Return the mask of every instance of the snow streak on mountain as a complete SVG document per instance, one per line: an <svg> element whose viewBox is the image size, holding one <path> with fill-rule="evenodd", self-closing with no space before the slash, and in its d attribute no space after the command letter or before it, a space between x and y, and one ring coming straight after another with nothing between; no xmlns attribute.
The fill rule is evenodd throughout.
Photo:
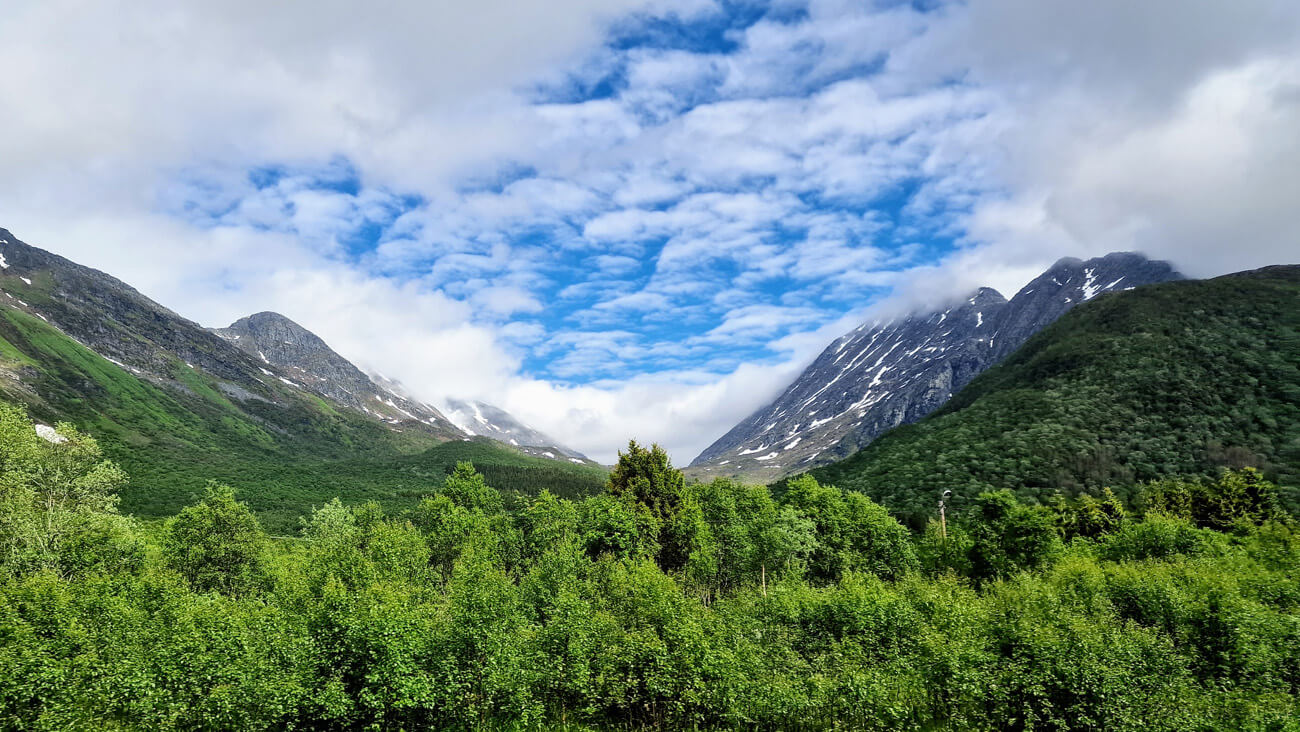
<svg viewBox="0 0 1300 732"><path fill-rule="evenodd" d="M853 453L890 428L916 421L935 410L982 371L996 363L1073 306L1106 292L1182 278L1169 264L1131 253L1115 253L1091 260L1062 259L1008 301L993 289L981 288L965 300L938 311L867 323L836 340L772 403L750 416L705 450L691 464L692 472L702 477L729 475L768 481L841 459Z"/></svg>

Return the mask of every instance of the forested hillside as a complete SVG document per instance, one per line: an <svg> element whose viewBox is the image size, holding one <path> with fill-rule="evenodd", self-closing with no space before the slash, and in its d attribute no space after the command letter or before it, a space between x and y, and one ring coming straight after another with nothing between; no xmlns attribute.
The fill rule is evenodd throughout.
<svg viewBox="0 0 1300 732"><path fill-rule="evenodd" d="M165 524L144 526L118 512L114 492L128 481L89 437L61 424L58 436L39 436L20 409L0 405L0 718L12 729L394 729L595 728L1084 730L1293 729L1300 714L1300 535L1278 509L1274 487L1249 468L1206 482L1163 481L1142 488L1144 512L1130 512L1109 497L1031 507L1006 492L981 494L950 523L913 535L871 499L800 477L775 501L766 488L725 481L687 484L661 450L629 445L600 494L573 502L550 494L510 503L471 464L460 465L407 512L331 501L317 506L295 538L269 538L238 492L216 484Z"/></svg>
<svg viewBox="0 0 1300 732"><path fill-rule="evenodd" d="M127 470L131 480L121 490L122 510L144 516L170 516L202 492L209 479L239 485L250 504L274 530L291 530L312 505L339 494L351 501L376 500L391 506L411 506L420 491L438 483L459 460L475 460L503 490L534 494L546 488L570 496L598 491L604 475L603 469L536 458L486 440L447 440L426 430L390 425L312 395L283 387L274 392L274 400L245 391L237 392L211 374L173 357L169 364L170 377L179 387L171 388L142 377L88 349L36 315L0 304L0 375L0 396L29 405L33 417L48 423L66 419L100 438L105 452Z"/></svg>
<svg viewBox="0 0 1300 732"><path fill-rule="evenodd" d="M1103 296L1072 310L1002 363L980 375L938 412L919 423L898 428L842 462L813 471L817 479L867 494L918 526L931 514L943 489L955 491L954 510L984 490L1011 489L1024 501L1045 502L1059 492L1068 496L1112 487L1121 498L1132 499L1136 485L1164 476L1214 476L1223 468L1256 467L1282 486L1283 502L1295 511L1300 500L1300 267L1280 266L1208 280L1171 282Z"/></svg>

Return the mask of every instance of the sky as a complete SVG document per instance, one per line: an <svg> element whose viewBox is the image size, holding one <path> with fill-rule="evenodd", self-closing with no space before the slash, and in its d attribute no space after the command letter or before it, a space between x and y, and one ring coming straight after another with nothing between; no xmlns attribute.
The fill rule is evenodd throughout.
<svg viewBox="0 0 1300 732"><path fill-rule="evenodd" d="M281 312L320 335L344 356L435 403L448 396L488 401L595 459L610 463L629 438L663 444L680 465L778 394L828 342L869 317L940 305L985 284L1009 295L1057 259L1131 249L1171 261L1192 277L1300 260L1300 4L1290 0L1001 0L885 2L826 0L520 0L342 2L10 0L0 28L0 224L25 241L118 276L183 316L212 327L264 309Z"/></svg>

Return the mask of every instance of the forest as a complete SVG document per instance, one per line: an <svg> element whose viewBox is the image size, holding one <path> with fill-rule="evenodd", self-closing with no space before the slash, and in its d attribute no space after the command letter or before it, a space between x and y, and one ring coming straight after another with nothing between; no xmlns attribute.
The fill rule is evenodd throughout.
<svg viewBox="0 0 1300 732"><path fill-rule="evenodd" d="M0 718L11 729L556 729L637 728L784 729L1297 729L1300 714L1300 538L1273 485L1254 469L1225 470L1213 477L1147 479L1124 500L1104 488L1027 503L1006 491L985 491L914 532L869 497L801 476L779 492L727 480L687 483L660 448L629 444L598 494L580 498L502 493L469 463L458 464L406 509L332 500L316 506L291 536L269 536L235 489L216 483L170 519L144 521L119 512L117 495L129 479L88 435L62 423L57 444L39 437L23 408L0 405Z"/></svg>
<svg viewBox="0 0 1300 732"><path fill-rule="evenodd" d="M1059 491L1096 493L1108 487L1128 503L1137 499L1142 485L1169 475L1216 477L1223 469L1257 468L1282 488L1281 500L1290 513L1300 511L1300 285L1300 266L1278 266L1211 279L1171 282L1103 296L1070 311L1028 341L1004 361L982 373L927 419L893 429L849 458L811 471L818 480L870 495L920 530L931 510L935 486L953 490L957 507L986 491L1011 488L1022 502L1043 503Z"/></svg>

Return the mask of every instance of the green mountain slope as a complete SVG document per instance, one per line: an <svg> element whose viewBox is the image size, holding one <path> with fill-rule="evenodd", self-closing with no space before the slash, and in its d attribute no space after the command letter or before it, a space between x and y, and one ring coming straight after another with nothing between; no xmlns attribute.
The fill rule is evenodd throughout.
<svg viewBox="0 0 1300 732"><path fill-rule="evenodd" d="M146 516L170 515L194 499L209 478L230 483L275 531L291 528L308 508L337 495L348 501L375 500L393 506L412 504L438 482L458 460L472 460L500 489L534 493L544 488L571 496L600 489L604 470L535 458L483 440L443 440L430 432L390 426L298 390L273 388L270 398L249 394L238 400L226 383L173 357L168 381L142 378L98 355L33 314L0 301L0 399L27 404L33 417L44 422L67 420L100 438L107 454L125 468L132 478L122 497L123 510Z"/></svg>
<svg viewBox="0 0 1300 732"><path fill-rule="evenodd" d="M1070 494L1111 486L1122 496L1136 483L1170 475L1211 475L1225 467L1257 466L1282 485L1291 510L1300 504L1300 340L1300 266L1280 266L1207 280L1166 283L1105 296L1075 309L1036 336L1003 363L978 377L939 411L917 424L895 429L847 460L813 471L818 480L866 493L917 524L934 512L939 493L948 488L955 492L954 509L982 490L1009 488L1028 500L1045 500L1058 491Z"/></svg>

